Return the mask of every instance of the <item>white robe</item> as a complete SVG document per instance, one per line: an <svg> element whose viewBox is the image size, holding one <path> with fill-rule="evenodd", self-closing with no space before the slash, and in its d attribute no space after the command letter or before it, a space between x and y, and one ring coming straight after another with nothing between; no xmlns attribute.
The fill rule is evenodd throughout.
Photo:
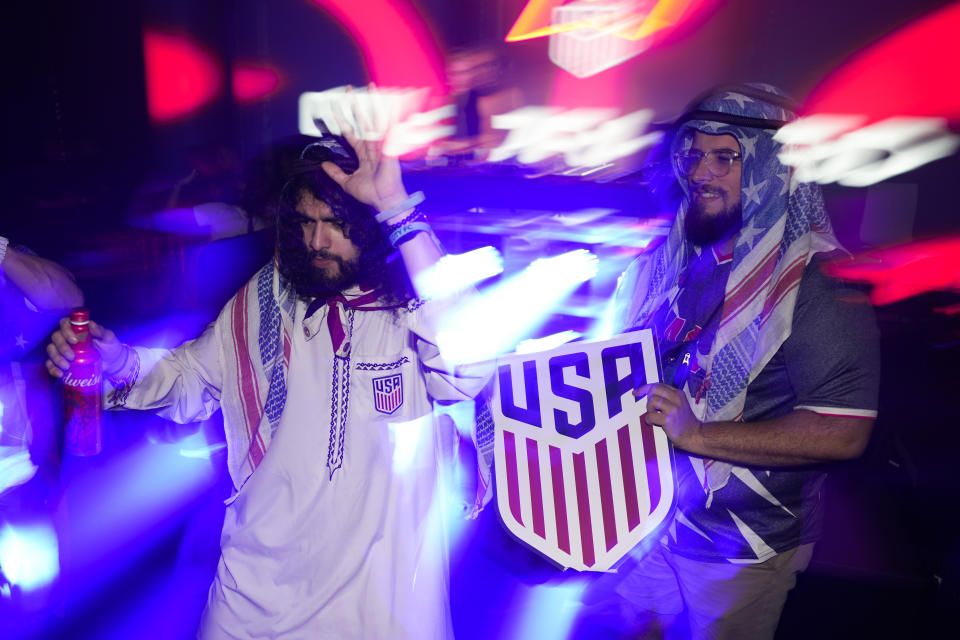
<svg viewBox="0 0 960 640"><path fill-rule="evenodd" d="M286 401L281 419L263 460L228 505L221 538L221 557L200 628L200 638L451 638L445 547L439 518L438 445L431 400L459 400L475 394L486 380L485 372L452 373L443 364L422 317L429 304L415 312L349 311L352 345L348 359L334 357L324 308L304 321L305 304L296 303ZM204 396L204 405L220 395L210 388L219 352L215 330L160 360L124 402L127 408L167 406L166 415L182 421L183 396ZM374 380L400 375L403 402L389 413L396 401L375 400ZM203 372L195 381L189 373L192 368Z"/></svg>

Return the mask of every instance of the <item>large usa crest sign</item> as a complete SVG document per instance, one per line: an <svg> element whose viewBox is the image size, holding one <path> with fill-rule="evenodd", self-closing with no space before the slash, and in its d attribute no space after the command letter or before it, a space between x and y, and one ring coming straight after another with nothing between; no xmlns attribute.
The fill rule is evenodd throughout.
<svg viewBox="0 0 960 640"><path fill-rule="evenodd" d="M503 521L514 536L563 567L601 572L610 569L634 547L661 527L673 513L676 501L676 485L671 445L662 429L641 422L647 399L632 396L634 387L659 380L657 359L651 330L639 330L604 341L574 343L541 353L509 355L498 361L492 407L495 425L495 452L498 508Z"/></svg>

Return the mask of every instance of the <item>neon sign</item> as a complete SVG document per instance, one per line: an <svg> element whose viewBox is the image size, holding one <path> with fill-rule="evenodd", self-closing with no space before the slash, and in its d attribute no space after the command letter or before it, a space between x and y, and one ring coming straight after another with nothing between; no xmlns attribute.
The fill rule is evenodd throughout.
<svg viewBox="0 0 960 640"><path fill-rule="evenodd" d="M554 64L578 77L588 77L615 66L639 54L651 46L651 36L673 27L692 12L692 8L700 3L696 0L578 0L568 3L563 0L529 0L505 39L508 43L542 37L550 37L549 57Z"/></svg>

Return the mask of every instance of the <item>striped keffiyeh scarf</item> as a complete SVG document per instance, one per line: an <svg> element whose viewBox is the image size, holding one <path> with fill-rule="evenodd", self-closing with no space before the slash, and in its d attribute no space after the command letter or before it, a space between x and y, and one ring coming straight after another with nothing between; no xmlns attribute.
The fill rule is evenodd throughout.
<svg viewBox="0 0 960 640"><path fill-rule="evenodd" d="M670 154L690 147L691 135L685 135L689 130L732 135L738 140L743 155L741 181L742 226L736 238L733 258L716 336L707 354L698 364L708 373L705 394L698 402L684 389L695 415L702 421L742 421L747 387L779 349L790 334L795 303L802 274L814 253L839 249L818 186L796 182L790 169L777 160L781 145L773 139L773 131L703 119L687 121L675 136ZM690 193L685 179L679 179L686 195L665 242L650 255L639 258L625 273L618 288L615 311L618 329L649 326L654 314L663 304L676 305L679 292L678 281L694 251L683 233ZM747 117L787 121L796 115L779 105L783 100L763 101L763 93L782 94L771 86L757 84L744 86L744 94L732 89L712 95L699 105L696 110ZM701 461L708 507L714 492L726 485L733 465L723 462L693 458L695 467Z"/></svg>
<svg viewBox="0 0 960 640"><path fill-rule="evenodd" d="M261 462L276 431L285 405L291 349L291 332L294 317L295 297L272 262L264 266L234 297L223 310L218 321L223 352L224 378L221 402L228 448L228 466L235 488L239 489ZM325 309L333 351L338 356L345 357L351 348L350 323L345 320L346 309L365 311L399 308L405 305L384 305L379 303L381 296L378 290L358 289L356 295L314 300L307 308L306 317Z"/></svg>
<svg viewBox="0 0 960 640"><path fill-rule="evenodd" d="M289 366L294 299L288 288L281 286L279 273L272 262L266 265L234 296L221 313L218 323L222 348L224 375L221 403L228 447L228 467L237 491L261 462L279 422L286 400L286 377Z"/></svg>

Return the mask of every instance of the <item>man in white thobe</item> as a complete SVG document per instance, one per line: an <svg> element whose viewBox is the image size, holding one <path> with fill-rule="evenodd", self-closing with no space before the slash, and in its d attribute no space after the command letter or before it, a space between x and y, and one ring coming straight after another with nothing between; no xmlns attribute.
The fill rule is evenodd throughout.
<svg viewBox="0 0 960 640"><path fill-rule="evenodd" d="M437 262L441 250L403 186L396 160L383 157L377 144L360 141L348 131L346 138L356 153L334 144L307 151L280 195L277 258L252 277L201 336L169 352L124 346L111 331L91 322L91 332L102 355L111 407L152 410L179 423L199 420L223 409L233 494L228 502L221 538L221 556L199 631L200 638L445 638L451 636L444 546L436 522L435 494L438 471L438 443L432 420L432 402L469 399L483 387L490 372L482 367L448 367L437 350L434 326L451 300L422 301L408 294L386 261L392 249L398 249L410 278ZM65 321L48 346L48 370L57 377L70 365L74 337Z"/></svg>

